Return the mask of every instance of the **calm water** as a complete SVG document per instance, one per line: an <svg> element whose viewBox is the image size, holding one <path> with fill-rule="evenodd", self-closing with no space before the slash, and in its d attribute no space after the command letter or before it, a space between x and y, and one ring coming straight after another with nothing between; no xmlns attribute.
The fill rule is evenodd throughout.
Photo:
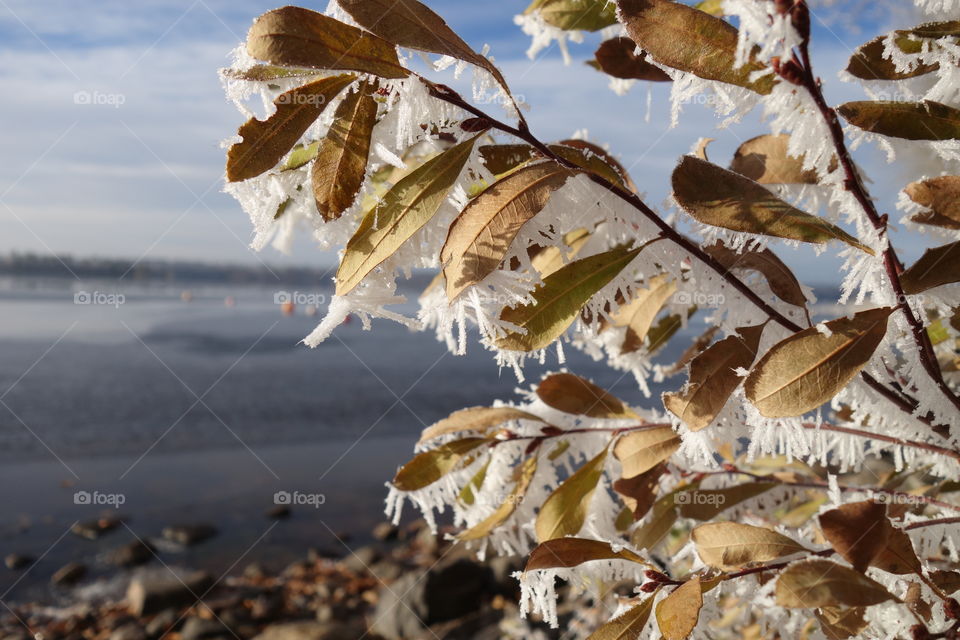
<svg viewBox="0 0 960 640"><path fill-rule="evenodd" d="M0 568L1 599L57 598L47 585L50 574L69 560L83 560L92 566L91 582L108 573L105 553L135 537L155 538L165 524L206 521L219 526L220 536L186 553L163 550L160 557L168 564L237 571L252 559L281 567L313 546L346 553L332 532L354 532L350 546L361 544L368 529L381 519L385 482L409 456L420 429L459 408L511 398L518 383L511 371L497 369L490 354L474 346L466 357L449 356L430 334L416 334L387 321L375 322L373 332L364 332L357 321L341 327L329 341L313 351L297 343L318 322L299 309L295 317L282 317L271 288L194 289L192 302L181 302L181 288L142 288L66 282L30 285L17 281L0 292L0 459L0 551L26 553L43 559L25 576ZM94 543L64 532L74 521L94 518L110 505L75 504L77 491L122 496L120 511L130 524ZM568 349L568 366L637 405L645 402L632 380ZM275 524L264 516L276 491L323 495L323 505L294 508L293 518ZM74 304L74 295L81 290L103 304ZM123 293L123 304L111 306L111 294ZM528 380L538 379L539 369L531 366ZM223 304L228 294L236 299L234 308Z"/></svg>

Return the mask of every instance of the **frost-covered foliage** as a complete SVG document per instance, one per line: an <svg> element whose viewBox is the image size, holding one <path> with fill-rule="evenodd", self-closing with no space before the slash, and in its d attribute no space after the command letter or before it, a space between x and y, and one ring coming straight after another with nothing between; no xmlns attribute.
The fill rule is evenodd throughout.
<svg viewBox="0 0 960 640"><path fill-rule="evenodd" d="M449 509L461 542L484 554L530 555L520 579L523 612L591 638L690 637L957 637L960 607L951 594L960 587L960 398L960 295L960 0L916 0L910 9L935 20L879 36L857 49L841 79L861 83L868 99L832 107L810 62L812 9L802 0L706 0L695 7L671 0L536 0L515 22L532 38L531 56L556 41L566 59L589 31L603 39L592 62L620 93L639 82L670 82L675 124L683 104L698 96L717 111L718 126L735 126L748 111L759 109L770 132L743 143L727 169L707 160L706 143L694 141L670 177L674 192L666 210L652 208L611 152L583 138L541 142L487 51L475 52L418 0L335 0L323 14L287 6L260 16L223 77L228 95L249 119L229 144L226 185L254 221L254 246L287 249L295 233L308 232L320 248L341 251L334 299L306 345L323 342L349 316L385 318L434 333L454 353L463 354L472 335L522 382L527 359L564 363L564 349L578 349L633 377L648 398L651 382L677 381L655 404L634 408L565 369L545 377L512 404L464 409L424 431L415 456L392 481L387 510L397 520L408 501L433 525ZM894 223L879 209L850 153L882 152L916 173L897 203L906 230L937 243L915 265L903 265L890 238ZM818 301L773 251L783 249L837 253L844 261L837 300ZM414 317L401 314L398 284L418 268L437 272ZM662 355L697 313L709 327L678 359ZM464 96L426 75L473 73L473 95ZM592 603L561 619L556 579L570 583L567 597ZM833 317L815 318L814 302L834 304ZM679 220L694 225L695 239L677 230Z"/></svg>

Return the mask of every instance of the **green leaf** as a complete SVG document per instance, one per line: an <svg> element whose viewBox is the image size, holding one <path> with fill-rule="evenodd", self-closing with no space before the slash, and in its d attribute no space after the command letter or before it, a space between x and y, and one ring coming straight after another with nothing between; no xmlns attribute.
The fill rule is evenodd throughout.
<svg viewBox="0 0 960 640"><path fill-rule="evenodd" d="M420 453L398 471L393 481L393 485L400 491L413 491L421 489L435 482L454 469L465 454L490 441L485 438L466 438L448 443L427 451Z"/></svg>
<svg viewBox="0 0 960 640"><path fill-rule="evenodd" d="M886 136L910 140L921 140L934 141L960 139L960 110L940 103L927 100L922 102L870 101L849 102L838 107L839 113L851 124L867 131Z"/></svg>
<svg viewBox="0 0 960 640"><path fill-rule="evenodd" d="M829 401L850 382L868 362L886 334L888 317L895 310L891 307L861 311L851 318L842 318L825 323L831 335L822 334L816 326L796 333L772 347L755 366L745 381L746 396L762 415L772 418L799 416Z"/></svg>
<svg viewBox="0 0 960 640"><path fill-rule="evenodd" d="M637 417L636 413L611 394L586 379L567 372L562 372L549 375L540 382L536 389L536 394L547 406L564 413L603 419L620 419Z"/></svg>
<svg viewBox="0 0 960 640"><path fill-rule="evenodd" d="M499 268L521 228L544 208L553 192L561 187L575 173L552 161L547 161L530 165L515 171L487 188L469 203L451 225L440 258L443 265L448 299L453 300L466 288L476 284Z"/></svg>
<svg viewBox="0 0 960 640"><path fill-rule="evenodd" d="M324 138L320 143L312 169L312 187L318 210L325 221L336 220L353 204L365 178L372 133L377 120L378 105L374 97L378 83L365 81L356 91L345 97L336 110L333 122Z"/></svg>
<svg viewBox="0 0 960 640"><path fill-rule="evenodd" d="M503 310L500 319L515 324L524 331L512 332L497 341L499 348L510 350L529 351L544 348L561 336L577 317L580 311L593 296L625 269L640 252L642 247L631 249L625 245L606 252L578 260L568 264L548 276L532 293L535 302Z"/></svg>
<svg viewBox="0 0 960 640"><path fill-rule="evenodd" d="M942 285L954 283L960 281L960 241L926 250L919 260L901 274L901 283L906 294L917 294Z"/></svg>
<svg viewBox="0 0 960 640"><path fill-rule="evenodd" d="M736 173L689 155L684 157L674 172L672 180L675 198L680 206L693 217L702 223L737 231L820 244L837 239L873 255L872 250L838 227L820 218L801 211L773 195L767 188Z"/></svg>
<svg viewBox="0 0 960 640"><path fill-rule="evenodd" d="M549 25L565 30L577 30L596 31L616 23L617 19L614 5L606 0L535 0L523 13L528 14L538 11L542 19Z"/></svg>
<svg viewBox="0 0 960 640"><path fill-rule="evenodd" d="M741 86L762 94L769 94L777 80L771 73L756 80L749 79L752 73L767 68L760 61L752 60L738 68L735 64L738 35L737 29L721 19L692 7L668 0L618 0L617 2L627 34L642 49L650 54L657 63L707 79Z"/></svg>
<svg viewBox="0 0 960 640"><path fill-rule="evenodd" d="M535 530L537 539L540 543L577 534L584 524L590 501L602 475L607 454L606 448L596 456L587 462L561 484L547 499L541 507L535 522Z"/></svg>
<svg viewBox="0 0 960 640"><path fill-rule="evenodd" d="M231 146L227 154L227 179L231 182L243 181L260 175L276 166L317 119L331 100L356 79L354 75L344 74L315 81L281 94L274 102L275 112L264 121L252 118L239 128L238 135L244 140Z"/></svg>
<svg viewBox="0 0 960 640"><path fill-rule="evenodd" d="M282 166L281 171L288 171L297 169L303 167L315 158L320 146L320 141L316 141L306 144L296 145L291 151L286 161Z"/></svg>
<svg viewBox="0 0 960 640"><path fill-rule="evenodd" d="M566 537L548 540L542 543L532 551L527 561L524 571L529 571L556 568L571 568L590 561L620 559L641 564L648 565L647 561L628 549L621 549L615 552L609 543L596 540Z"/></svg>
<svg viewBox="0 0 960 640"><path fill-rule="evenodd" d="M475 491L481 490L490 463L489 459L474 475L467 484L462 487L458 495L458 499L464 504L472 506L475 502Z"/></svg>
<svg viewBox="0 0 960 640"><path fill-rule="evenodd" d="M486 537L510 517L522 501L534 477L537 466L536 456L532 456L524 460L519 470L520 477L514 488L492 514L473 527L457 536L458 540L463 541L478 540Z"/></svg>
<svg viewBox="0 0 960 640"><path fill-rule="evenodd" d="M351 70L387 78L405 78L411 73L401 65L394 46L378 37L319 13L298 7L289 6L265 13L254 22L247 39L247 50L252 57L277 65L330 69Z"/></svg>
<svg viewBox="0 0 960 640"><path fill-rule="evenodd" d="M446 199L449 191L461 173L469 158L478 134L450 148L427 161L397 182L365 216L358 229L347 245L336 276L336 295L344 295L355 288L367 274L389 257L432 218Z"/></svg>

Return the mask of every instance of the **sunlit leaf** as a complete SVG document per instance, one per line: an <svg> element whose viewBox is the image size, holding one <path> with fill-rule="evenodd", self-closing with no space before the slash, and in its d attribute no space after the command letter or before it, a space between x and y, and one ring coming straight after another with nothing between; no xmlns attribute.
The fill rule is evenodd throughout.
<svg viewBox="0 0 960 640"><path fill-rule="evenodd" d="M451 225L440 256L444 268L447 296L451 301L468 287L476 284L498 269L521 228L543 209L553 192L562 186L575 173L552 161L533 164L520 169L488 187L469 203Z"/></svg>
<svg viewBox="0 0 960 640"><path fill-rule="evenodd" d="M614 446L614 455L621 463L623 470L621 475L625 478L631 478L639 475L653 468L670 457L678 450L681 443L680 437L668 426L664 426L632 431L621 436Z"/></svg>
<svg viewBox="0 0 960 640"><path fill-rule="evenodd" d="M774 482L748 482L741 484L718 489L699 489L695 492L688 492L682 495L686 500L678 505L678 509L681 516L702 521L709 521L725 510L752 498L761 495L779 485Z"/></svg>
<svg viewBox="0 0 960 640"><path fill-rule="evenodd" d="M816 408L833 398L868 362L885 335L889 315L893 312L893 308L881 308L859 312L851 318L842 318L825 323L832 335L824 335L815 327L796 333L771 348L755 366L745 381L746 396L764 416L772 418L797 416Z"/></svg>
<svg viewBox="0 0 960 640"><path fill-rule="evenodd" d="M907 533L901 529L891 526L884 546L872 560L871 565L889 573L897 575L919 574L923 571L923 567L913 547L912 541Z"/></svg>
<svg viewBox="0 0 960 640"><path fill-rule="evenodd" d="M264 121L252 118L239 128L238 134L243 140L232 145L227 154L227 179L231 182L243 181L258 176L276 166L317 119L331 100L357 78L353 75L344 74L315 81L281 94L274 102L276 111Z"/></svg>
<svg viewBox="0 0 960 640"><path fill-rule="evenodd" d="M425 487L435 482L454 469L465 454L490 441L484 438L475 437L462 439L445 444L433 449L420 453L398 471L393 481L393 485L400 491L414 491Z"/></svg>
<svg viewBox="0 0 960 640"><path fill-rule="evenodd" d="M733 84L764 94L770 94L776 81L772 73L751 81L751 75L765 66L758 61L752 60L739 67L735 64L738 35L736 28L719 18L689 6L668 0L618 0L617 4L629 37L660 64L696 75L702 78Z"/></svg>
<svg viewBox="0 0 960 640"><path fill-rule="evenodd" d="M885 56L885 43L887 36L883 35L875 38L860 46L851 57L845 70L855 77L864 80L903 80L934 72L940 67L938 63L916 63L910 71L898 71L892 58ZM894 40L895 45L902 51L910 46L913 41L905 35L897 35Z"/></svg>
<svg viewBox="0 0 960 640"><path fill-rule="evenodd" d="M789 538L771 529L733 522L718 522L698 525L690 535L696 546L698 555L708 565L725 570L738 568L750 563L766 562L807 550L806 548Z"/></svg>
<svg viewBox="0 0 960 640"><path fill-rule="evenodd" d="M592 235L587 229L580 228L564 234L562 246L551 245L536 254L531 260L532 265L542 278L555 272L578 255Z"/></svg>
<svg viewBox="0 0 960 640"><path fill-rule="evenodd" d="M636 413L622 403L619 399L588 380L567 372L550 374L537 385L536 394L545 404L552 408L567 414L588 416L594 418L625 418L636 417Z"/></svg>
<svg viewBox="0 0 960 640"><path fill-rule="evenodd" d="M277 65L357 71L387 78L405 78L410 72L399 63L395 47L386 41L362 30L316 12L298 7L289 6L265 13L256 20L250 30L247 40L247 50L252 57Z"/></svg>
<svg viewBox="0 0 960 640"><path fill-rule="evenodd" d="M901 274L901 283L906 294L918 294L938 286L954 283L960 281L960 240L946 245L926 250L919 260Z"/></svg>
<svg viewBox="0 0 960 640"><path fill-rule="evenodd" d="M590 561L619 559L646 565L648 564L643 558L625 548L615 552L609 543L597 540L578 538L555 538L542 543L532 551L527 561L524 571L538 570L556 568L571 568Z"/></svg>
<svg viewBox="0 0 960 640"><path fill-rule="evenodd" d="M788 154L789 134L772 135L768 134L756 137L746 141L738 148L730 165L730 169L761 184L818 184L817 171L803 169L803 161Z"/></svg>
<svg viewBox="0 0 960 640"><path fill-rule="evenodd" d="M793 608L812 608L841 605L854 606L869 606L896 598L881 585L855 570L824 559L816 558L792 564L782 571L775 586L775 597L778 605Z"/></svg>
<svg viewBox="0 0 960 640"><path fill-rule="evenodd" d="M344 295L356 287L368 273L393 254L406 241L431 219L446 199L449 190L458 178L472 151L476 135L439 154L422 164L395 184L375 207L367 213L356 232L347 245L336 276L336 295Z"/></svg>
<svg viewBox="0 0 960 640"><path fill-rule="evenodd" d="M591 173L598 175L607 181L625 190L636 192L636 187L630 178L625 168L609 153L601 147L585 140L567 139L555 144L547 145L551 151L562 158Z"/></svg>
<svg viewBox="0 0 960 640"><path fill-rule="evenodd" d="M583 306L602 288L622 272L640 252L641 248L632 249L622 246L603 253L574 261L546 277L541 285L531 292L535 302L504 309L500 319L518 326L524 331L512 332L497 341L497 346L509 350L529 351L544 348L561 335L574 322Z"/></svg>
<svg viewBox="0 0 960 640"><path fill-rule="evenodd" d="M954 230L960 230L960 176L950 176L938 177L922 181L914 182L907 186L904 191L910 199L921 206L926 207L929 211L916 214L910 219L914 222L932 225Z"/></svg>
<svg viewBox="0 0 960 640"><path fill-rule="evenodd" d="M695 576L673 591L656 605L656 617L659 629L665 640L684 640L691 634L699 619L700 610L703 605L703 600L699 575Z"/></svg>
<svg viewBox="0 0 960 640"><path fill-rule="evenodd" d="M682 208L702 223L737 231L820 244L836 239L873 254L870 250L840 228L820 218L804 212L781 200L763 186L736 173L689 155L684 157L674 172L672 180L675 199Z"/></svg>
<svg viewBox="0 0 960 640"><path fill-rule="evenodd" d="M641 633L648 621L653 607L654 597L649 597L619 616L607 622L590 635L586 640L625 640L639 638Z"/></svg>
<svg viewBox="0 0 960 640"><path fill-rule="evenodd" d="M602 475L608 450L604 450L587 462L561 484L547 499L541 507L535 522L535 531L538 542L542 543L552 539L575 535L579 532L584 523L590 502Z"/></svg>
<svg viewBox="0 0 960 640"><path fill-rule="evenodd" d="M839 106L838 111L849 123L867 131L887 136L911 140L927 140L931 141L960 139L960 110L950 106L928 100L921 102L872 101L849 102Z"/></svg>
<svg viewBox="0 0 960 640"><path fill-rule="evenodd" d="M464 431L474 431L485 432L490 429L512 420L526 420L541 421L539 417L522 410L511 407L473 407L459 410L442 420L423 430L419 443L423 443L441 436Z"/></svg>
<svg viewBox="0 0 960 640"><path fill-rule="evenodd" d="M677 287L675 281L664 273L651 278L645 288L637 288L629 302L618 309L612 316L614 326L626 328L625 337L621 349L621 353L630 353L640 349L658 313L675 292Z"/></svg>
<svg viewBox="0 0 960 640"><path fill-rule="evenodd" d="M614 5L604 0L534 0L524 13L528 14L537 11L543 20L550 25L565 30L577 30L596 31L616 23L617 19Z"/></svg>
<svg viewBox="0 0 960 640"><path fill-rule="evenodd" d="M683 391L663 394L663 401L665 408L682 420L691 431L698 431L710 425L726 404L729 398L743 381L734 371L739 368L748 369L756 357L764 325L741 328L738 335L729 336L711 346L693 360L690 366L689 382Z"/></svg>

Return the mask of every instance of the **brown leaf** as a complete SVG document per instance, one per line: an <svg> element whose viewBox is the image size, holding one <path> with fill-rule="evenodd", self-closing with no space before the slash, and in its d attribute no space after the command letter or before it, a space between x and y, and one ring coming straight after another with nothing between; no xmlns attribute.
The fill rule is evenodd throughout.
<svg viewBox="0 0 960 640"><path fill-rule="evenodd" d="M946 245L926 250L919 260L901 274L901 283L906 294L917 294L942 285L954 283L960 281L960 240Z"/></svg>
<svg viewBox="0 0 960 640"><path fill-rule="evenodd" d="M788 154L787 150L790 137L788 134L772 135L767 134L756 137L742 143L735 153L730 169L761 184L818 184L817 171L804 170L802 161Z"/></svg>
<svg viewBox="0 0 960 640"><path fill-rule="evenodd" d="M583 526L590 502L602 475L608 449L604 450L587 462L561 484L546 500L541 507L535 522L536 540L541 543L557 538L561 538L577 534Z"/></svg>
<svg viewBox="0 0 960 640"><path fill-rule="evenodd" d="M805 306L807 301L801 285L790 269L778 258L774 252L767 248L761 250L747 249L739 253L725 246L720 240L713 245L704 247L704 251L716 260L725 268L729 270L736 269L752 270L760 273L765 277L772 292L781 299L796 306Z"/></svg>
<svg viewBox="0 0 960 640"><path fill-rule="evenodd" d="M622 498L629 510L633 521L641 519L652 507L656 500L656 494L658 490L660 477L666 472L666 464L659 464L645 472L633 477L621 477L614 482L612 487Z"/></svg>
<svg viewBox="0 0 960 640"><path fill-rule="evenodd" d="M689 155L684 157L674 172L672 180L675 199L682 208L700 222L736 231L771 236L820 244L837 239L872 254L872 251L842 229L821 218L806 213L778 198L765 187L741 175Z"/></svg>
<svg viewBox="0 0 960 640"><path fill-rule="evenodd" d="M536 389L536 393L540 400L553 409L572 415L582 415L594 418L622 418L637 417L635 413L614 396L586 379L567 372L562 372L549 375L540 382Z"/></svg>
<svg viewBox="0 0 960 640"><path fill-rule="evenodd" d="M825 559L816 558L795 563L784 569L777 581L775 588L776 601L778 605L793 608L813 608L844 605L856 607L873 605L889 600L897 600L883 586L858 572Z"/></svg>
<svg viewBox="0 0 960 640"><path fill-rule="evenodd" d="M696 545L698 555L706 565L726 570L738 568L748 564L766 562L808 550L788 537L770 529L733 522L717 522L699 525L691 532L691 538Z"/></svg>
<svg viewBox="0 0 960 640"><path fill-rule="evenodd" d="M703 605L700 577L694 576L656 604L656 618L661 633L666 640L684 640L691 634L699 619L700 610Z"/></svg>
<svg viewBox="0 0 960 640"><path fill-rule="evenodd" d="M454 441L420 453L398 471L393 481L393 485L400 491L413 491L421 489L435 482L454 469L465 454L490 441L485 438L474 437Z"/></svg>
<svg viewBox="0 0 960 640"><path fill-rule="evenodd" d="M631 39L659 63L703 78L737 85L764 94L769 94L777 80L771 73L756 80L749 79L753 72L766 68L760 61L752 60L739 67L734 63L738 37L737 29L721 19L689 6L668 0L618 0L617 4L620 11L622 21Z"/></svg>
<svg viewBox="0 0 960 640"><path fill-rule="evenodd" d="M891 57L885 57L885 49L884 42L888 36L879 36L860 46L850 58L846 71L855 77L865 80L903 80L927 74L939 69L939 63L928 64L924 63L917 63L911 71L898 71ZM895 38L895 44L907 46L910 41L906 36L901 35Z"/></svg>
<svg viewBox="0 0 960 640"><path fill-rule="evenodd" d="M289 152L321 114L332 99L357 78L353 75L345 74L315 81L281 94L274 102L276 111L264 121L252 118L239 128L238 134L244 141L231 145L227 155L227 179L231 182L243 181L260 175L276 166L285 154Z"/></svg>
<svg viewBox="0 0 960 640"><path fill-rule="evenodd" d="M665 408L683 421L691 431L699 431L710 425L726 404L729 398L743 381L734 371L739 368L748 369L756 357L764 325L740 328L739 335L729 336L711 346L693 360L690 367L690 376L687 386L682 392L667 393L662 396Z"/></svg>
<svg viewBox="0 0 960 640"><path fill-rule="evenodd" d="M631 542L636 549L653 549L667 536L678 518L677 509L678 501L678 495L686 491L697 489L699 483L697 482L676 489L658 499L651 510L648 520L631 534Z"/></svg>
<svg viewBox="0 0 960 640"><path fill-rule="evenodd" d="M931 571L929 576L932 582L947 594L951 594L960 590L960 572L956 571L940 570Z"/></svg>
<svg viewBox="0 0 960 640"><path fill-rule="evenodd" d="M488 71L509 95L509 89L501 73L488 59L476 52L459 37L438 14L417 0L337 0L338 4L362 27L385 40L402 47L446 55L471 63Z"/></svg>
<svg viewBox="0 0 960 640"><path fill-rule="evenodd" d="M682 493L678 496L679 512L681 516L702 521L711 520L725 510L764 493L779 485L774 482L749 482L719 489L699 489L695 491ZM684 502L680 502L679 497L685 498Z"/></svg>
<svg viewBox="0 0 960 640"><path fill-rule="evenodd" d="M642 631L648 622L655 597L650 597L615 618L609 621L589 636L586 640L627 640L633 638L639 638Z"/></svg>
<svg viewBox="0 0 960 640"><path fill-rule="evenodd" d="M922 102L870 101L859 101L846 103L838 107L839 113L851 124L865 130L882 135L910 140L950 140L960 138L960 110L937 102L927 100Z"/></svg>
<svg viewBox="0 0 960 640"><path fill-rule="evenodd" d="M247 50L252 57L278 65L350 70L371 74L386 78L405 78L410 72L399 63L395 47L382 39L319 13L298 7L289 6L264 13L254 23L247 37Z"/></svg>
<svg viewBox="0 0 960 640"><path fill-rule="evenodd" d="M796 333L772 347L754 367L744 384L747 398L759 409L762 415L772 418L797 416L816 408L833 398L868 362L885 336L888 317L895 309L888 307L858 312L852 319L842 318L825 323L832 335L826 336L815 327Z"/></svg>
<svg viewBox="0 0 960 640"><path fill-rule="evenodd" d="M516 485L492 514L471 528L458 535L457 539L461 541L478 540L489 536L492 531L501 525L512 515L523 500L536 472L537 466L537 459L535 455L524 460L520 468L520 477Z"/></svg>
<svg viewBox="0 0 960 640"><path fill-rule="evenodd" d="M373 96L377 88L377 83L365 81L339 104L327 134L320 143L311 171L312 188L318 210L325 221L336 220L353 204L365 177L373 127L376 123L378 106Z"/></svg>
<svg viewBox="0 0 960 640"><path fill-rule="evenodd" d="M857 570L863 572L886 547L892 527L887 517L886 505L871 500L846 504L819 515L819 521L822 532L833 548Z"/></svg>
<svg viewBox="0 0 960 640"><path fill-rule="evenodd" d="M556 144L551 144L548 148L557 155L566 160L591 173L598 175L612 184L628 191L637 192L637 188L621 163L602 147L588 141L575 139L565 139Z"/></svg>
<svg viewBox="0 0 960 640"><path fill-rule="evenodd" d="M561 187L575 173L552 161L534 164L520 169L490 186L469 202L450 227L440 258L443 265L448 299L453 300L466 288L476 284L498 269L522 227L544 208L553 192Z"/></svg>
<svg viewBox="0 0 960 640"><path fill-rule="evenodd" d="M896 575L921 574L923 570L922 565L916 554L911 540L908 534L901 529L891 526L885 546L871 561L872 565L882 570Z"/></svg>
<svg viewBox="0 0 960 640"><path fill-rule="evenodd" d="M618 438L614 447L614 455L622 463L622 478L632 478L640 475L668 459L678 450L681 443L680 437L668 426L663 426L628 432Z"/></svg>
<svg viewBox="0 0 960 640"><path fill-rule="evenodd" d="M534 150L532 146L525 144L492 144L478 146L478 153L487 169L495 175L507 173L528 161L534 156Z"/></svg>
<svg viewBox="0 0 960 640"><path fill-rule="evenodd" d="M904 190L907 196L916 203L931 211L916 214L911 218L914 222L934 225L954 230L960 230L960 176L941 176L932 179L910 183Z"/></svg>
<svg viewBox="0 0 960 640"><path fill-rule="evenodd" d="M645 288L636 288L633 297L628 303L620 307L612 316L614 326L626 328L625 338L621 348L621 353L630 353L640 349L660 310L675 292L677 287L675 281L665 274L661 274L651 278Z"/></svg>
<svg viewBox="0 0 960 640"><path fill-rule="evenodd" d="M690 362L707 348L713 341L713 339L720 330L718 326L711 326L695 339L680 356L677 360L664 374L670 376L683 371Z"/></svg>
<svg viewBox="0 0 960 640"><path fill-rule="evenodd" d="M473 407L459 410L442 420L423 430L418 444L446 435L463 431L478 431L482 433L487 431L491 428L512 420L523 420L542 421L539 417L524 411L511 407Z"/></svg>
<svg viewBox="0 0 960 640"><path fill-rule="evenodd" d="M842 640L856 636L869 625L864 618L865 607L842 608L836 607L824 607L814 612L824 634L830 640Z"/></svg>
<svg viewBox="0 0 960 640"><path fill-rule="evenodd" d="M604 40L595 53L595 59L598 69L615 78L642 80L656 82L668 82L672 79L661 69L648 62L636 51L637 47L633 40L622 36Z"/></svg>
<svg viewBox="0 0 960 640"><path fill-rule="evenodd" d="M616 551L612 549L609 543L595 540L579 538L556 538L542 543L532 551L527 561L524 571L529 571L556 568L571 568L590 561L620 559L645 565L649 565L643 558L627 549Z"/></svg>

